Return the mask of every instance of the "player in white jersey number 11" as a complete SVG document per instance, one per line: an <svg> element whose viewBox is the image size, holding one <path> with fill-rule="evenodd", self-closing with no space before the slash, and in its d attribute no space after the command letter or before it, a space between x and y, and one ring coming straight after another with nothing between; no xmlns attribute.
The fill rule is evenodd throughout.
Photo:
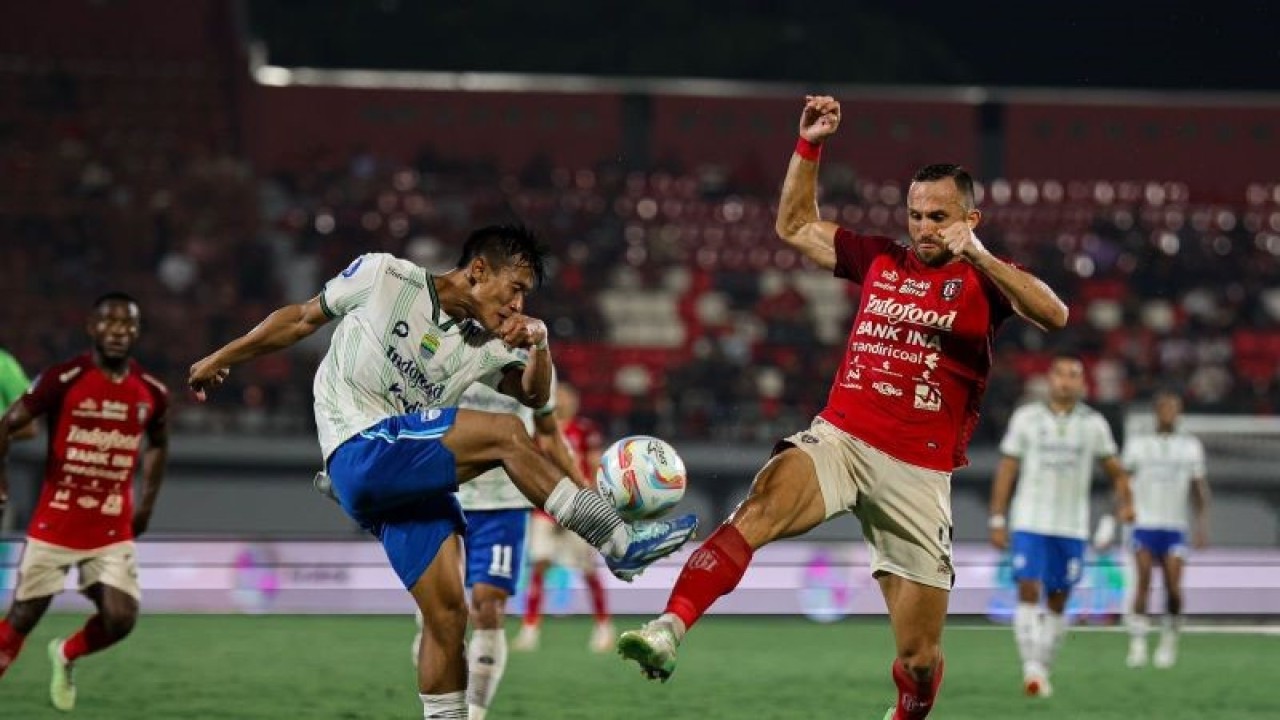
<svg viewBox="0 0 1280 720"><path fill-rule="evenodd" d="M420 654L419 686L425 717L461 717L465 712L466 668L464 646L467 613L462 584L460 536L466 523L455 495L458 486L500 465L526 497L603 552L613 573L626 581L682 545L696 528L695 517L629 525L595 492L570 480L542 455L517 416L456 408L459 397L472 384L480 381L532 408L542 407L550 398L552 370L545 324L523 314L525 297L542 281L545 247L524 227L490 226L470 234L455 270L435 277L413 263L384 254L360 255L308 302L280 307L249 332L192 365L188 383L199 399L226 380L231 366L293 345L340 318L314 382L316 422L327 475L343 511L380 539L392 566L424 616L427 631ZM516 355L512 348L529 348L527 360Z"/></svg>

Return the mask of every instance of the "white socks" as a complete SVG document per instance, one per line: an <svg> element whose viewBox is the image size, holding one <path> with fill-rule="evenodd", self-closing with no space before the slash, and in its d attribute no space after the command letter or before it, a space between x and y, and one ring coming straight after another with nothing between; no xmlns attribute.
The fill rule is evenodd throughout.
<svg viewBox="0 0 1280 720"><path fill-rule="evenodd" d="M624 556L630 543L630 531L613 506L596 493L578 486L566 477L561 479L549 495L542 508L563 527L579 535L590 544L610 557L617 558Z"/></svg>
<svg viewBox="0 0 1280 720"><path fill-rule="evenodd" d="M1016 644L1025 669L1036 669L1046 672L1052 665L1066 632L1067 622L1065 615L1045 610L1034 604L1019 602L1015 608L1013 625Z"/></svg>
<svg viewBox="0 0 1280 720"><path fill-rule="evenodd" d="M1041 661L1038 650L1038 641L1040 625L1040 611L1038 605L1019 602L1015 608L1013 624L1016 644L1024 666Z"/></svg>
<svg viewBox="0 0 1280 720"><path fill-rule="evenodd" d="M420 698L423 704L424 712L424 720L434 719L455 720L467 720L467 709L463 690L439 695L420 694Z"/></svg>
<svg viewBox="0 0 1280 720"><path fill-rule="evenodd" d="M1046 610L1042 616L1040 630L1039 649L1041 654L1040 660L1046 669L1051 667L1067 631L1067 619L1065 615Z"/></svg>
<svg viewBox="0 0 1280 720"><path fill-rule="evenodd" d="M466 698L467 703L470 707L470 720L482 720L496 692L507 662L507 644L504 629L476 629L472 633L467 649L469 677Z"/></svg>
<svg viewBox="0 0 1280 720"><path fill-rule="evenodd" d="M1144 614L1131 613L1126 615L1125 619L1127 628L1132 639L1136 639L1145 640L1149 632L1150 624L1148 616Z"/></svg>

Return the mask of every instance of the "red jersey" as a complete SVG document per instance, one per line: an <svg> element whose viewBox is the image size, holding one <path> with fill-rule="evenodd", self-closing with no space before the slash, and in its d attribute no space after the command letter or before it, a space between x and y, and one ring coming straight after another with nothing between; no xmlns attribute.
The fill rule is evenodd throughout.
<svg viewBox="0 0 1280 720"><path fill-rule="evenodd" d="M46 369L20 400L33 416L46 416L49 442L43 486L37 507L28 529L29 536L55 545L75 549L93 549L132 539L133 479L145 435L164 427L168 403L167 388L130 359L126 376L116 381L98 367L89 353Z"/></svg>
<svg viewBox="0 0 1280 720"><path fill-rule="evenodd" d="M603 438L596 424L589 419L579 416L564 424L562 430L569 446L573 451L583 474L588 481L593 483L595 479L595 467L593 467L593 457L602 447Z"/></svg>
<svg viewBox="0 0 1280 720"><path fill-rule="evenodd" d="M835 240L836 263L834 275L862 285L861 296L842 365L836 374L827 404L820 416L849 434L906 463L947 472L967 463L965 451L977 422L980 403L986 387L996 328L1014 313L1010 302L985 275L963 260L938 267L926 266L913 252L887 237L863 236L839 228Z"/></svg>

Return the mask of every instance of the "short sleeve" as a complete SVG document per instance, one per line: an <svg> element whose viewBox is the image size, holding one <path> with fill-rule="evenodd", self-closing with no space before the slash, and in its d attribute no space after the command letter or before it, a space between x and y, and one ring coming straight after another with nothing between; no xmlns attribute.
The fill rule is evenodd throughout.
<svg viewBox="0 0 1280 720"><path fill-rule="evenodd" d="M1111 429L1105 418L1100 414L1094 416L1095 433L1095 453L1097 458L1107 458L1117 455L1119 451L1118 446Z"/></svg>
<svg viewBox="0 0 1280 720"><path fill-rule="evenodd" d="M836 263L833 273L837 277L861 284L874 259L895 245L894 240L888 237L859 235L844 228L838 228L834 240L834 247L836 258Z"/></svg>
<svg viewBox="0 0 1280 720"><path fill-rule="evenodd" d="M1203 445L1199 439L1193 438L1191 443L1192 451L1192 478L1207 478L1207 468L1206 457Z"/></svg>
<svg viewBox="0 0 1280 720"><path fill-rule="evenodd" d="M33 417L43 416L55 410L60 404L68 389L83 373L85 368L79 364L69 363L49 368L37 376L27 391L19 400Z"/></svg>
<svg viewBox="0 0 1280 720"><path fill-rule="evenodd" d="M143 379L150 390L153 402L153 407L151 415L146 424L147 433L154 433L163 430L167 424L169 405L169 393L167 387L157 379L148 374L144 374Z"/></svg>
<svg viewBox="0 0 1280 720"><path fill-rule="evenodd" d="M1018 410L1012 415L1004 436L999 446L999 452L1003 455L1015 458L1020 458L1024 456L1028 448L1027 434L1023 427L1027 424L1027 415L1023 410Z"/></svg>
<svg viewBox="0 0 1280 720"><path fill-rule="evenodd" d="M342 317L365 304L374 291L383 274L383 267L391 256L383 253L371 253L359 256L345 269L326 283L319 296L323 312L330 318Z"/></svg>

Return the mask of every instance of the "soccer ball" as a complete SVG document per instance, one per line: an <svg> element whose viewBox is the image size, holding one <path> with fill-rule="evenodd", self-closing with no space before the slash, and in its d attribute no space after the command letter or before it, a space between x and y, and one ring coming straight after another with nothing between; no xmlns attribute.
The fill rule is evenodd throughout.
<svg viewBox="0 0 1280 720"><path fill-rule="evenodd" d="M684 495L686 484L686 471L683 461L673 448L663 440L649 436L638 435L621 438L603 452L596 480L598 492L614 506L626 520L637 520L657 517L678 503Z"/></svg>

